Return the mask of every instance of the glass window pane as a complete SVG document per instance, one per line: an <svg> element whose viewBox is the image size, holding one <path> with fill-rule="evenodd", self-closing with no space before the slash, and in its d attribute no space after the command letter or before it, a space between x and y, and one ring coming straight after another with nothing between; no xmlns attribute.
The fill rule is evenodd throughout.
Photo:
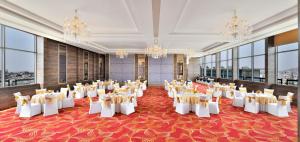
<svg viewBox="0 0 300 142"><path fill-rule="evenodd" d="M211 61L212 62L216 62L216 54L214 54L210 57L212 58Z"/></svg>
<svg viewBox="0 0 300 142"><path fill-rule="evenodd" d="M228 49L228 59L232 59L232 49Z"/></svg>
<svg viewBox="0 0 300 142"><path fill-rule="evenodd" d="M247 45L240 46L238 52L239 55L237 56L242 57L246 57L251 56L251 44L245 44Z"/></svg>
<svg viewBox="0 0 300 142"><path fill-rule="evenodd" d="M205 55L205 61L206 63L210 63L211 61L211 55L207 55L206 57Z"/></svg>
<svg viewBox="0 0 300 142"><path fill-rule="evenodd" d="M15 50L7 49L5 52L5 86L13 86L22 85L31 84L35 83L35 53L25 52Z"/></svg>
<svg viewBox="0 0 300 142"><path fill-rule="evenodd" d="M66 46L64 46L60 45L59 48L59 82L62 83L66 83Z"/></svg>
<svg viewBox="0 0 300 142"><path fill-rule="evenodd" d="M265 40L262 40L254 42L254 55L258 55L265 54Z"/></svg>
<svg viewBox="0 0 300 142"><path fill-rule="evenodd" d="M298 49L298 42L294 43L284 45L278 46L278 52L286 51L290 50L294 50Z"/></svg>
<svg viewBox="0 0 300 142"><path fill-rule="evenodd" d="M13 28L7 27L5 27L5 47L8 48L23 50L30 51L34 52L35 50L35 36L32 34L27 33Z"/></svg>
<svg viewBox="0 0 300 142"><path fill-rule="evenodd" d="M216 63L212 63L212 67L211 65L212 71L212 77L216 77Z"/></svg>
<svg viewBox="0 0 300 142"><path fill-rule="evenodd" d="M221 58L222 61L227 60L227 50L226 50L224 51L223 51L219 54L221 54L220 60Z"/></svg>
<svg viewBox="0 0 300 142"><path fill-rule="evenodd" d="M233 76L232 69L232 60L228 60L228 78L231 79L232 79L232 74Z"/></svg>
<svg viewBox="0 0 300 142"><path fill-rule="evenodd" d="M297 85L298 80L298 52L297 50L295 51L288 52L278 53L278 81L281 83L289 85Z"/></svg>
<svg viewBox="0 0 300 142"><path fill-rule="evenodd" d="M254 63L253 76L253 80L256 82L264 82L265 80L265 55L261 55L263 56L254 56Z"/></svg>
<svg viewBox="0 0 300 142"><path fill-rule="evenodd" d="M223 61L220 63L221 73L221 78L227 78L227 61Z"/></svg>
<svg viewBox="0 0 300 142"><path fill-rule="evenodd" d="M206 72L206 76L210 77L211 75L211 64L209 63L210 64L205 64L206 66L205 65Z"/></svg>
<svg viewBox="0 0 300 142"><path fill-rule="evenodd" d="M247 58L245 58L239 59L239 79L242 80L249 80L251 81L252 80L252 76L251 61L251 57Z"/></svg>

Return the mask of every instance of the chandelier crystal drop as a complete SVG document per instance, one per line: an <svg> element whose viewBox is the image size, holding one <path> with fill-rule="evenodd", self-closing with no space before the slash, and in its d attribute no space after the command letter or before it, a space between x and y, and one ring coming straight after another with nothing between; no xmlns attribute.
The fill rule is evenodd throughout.
<svg viewBox="0 0 300 142"><path fill-rule="evenodd" d="M235 9L234 11L234 15L231 19L225 26L225 31L223 33L226 39L233 42L245 39L249 35L252 33L252 28L245 19L240 19L237 15L237 13Z"/></svg>
<svg viewBox="0 0 300 142"><path fill-rule="evenodd" d="M162 48L161 45L159 45L157 40L154 40L154 42L153 46L149 47L145 49L145 53L146 55L155 59L162 58L166 58L167 56L167 51L168 53L167 49Z"/></svg>
<svg viewBox="0 0 300 142"><path fill-rule="evenodd" d="M63 29L64 35L64 39L70 41L76 42L80 42L81 41L83 37L87 36L87 27L86 23L81 20L78 15L77 8L75 11L75 15L71 18L66 18L66 20L64 22Z"/></svg>
<svg viewBox="0 0 300 142"><path fill-rule="evenodd" d="M121 59L123 59L127 57L128 56L128 52L123 49L118 49L115 54L116 54L117 57Z"/></svg>

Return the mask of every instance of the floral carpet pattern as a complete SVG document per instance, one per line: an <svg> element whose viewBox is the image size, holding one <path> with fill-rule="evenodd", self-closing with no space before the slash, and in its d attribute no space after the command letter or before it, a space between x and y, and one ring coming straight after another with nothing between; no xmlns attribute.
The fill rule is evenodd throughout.
<svg viewBox="0 0 300 142"><path fill-rule="evenodd" d="M211 115L211 118L198 118L195 114L191 113L186 115L182 115L178 114L174 111L172 99L167 97L167 92L160 87L150 87L144 92L144 96L138 99L138 106L135 113L128 116L119 114L111 118L100 118L99 114L88 115L89 103L87 99L76 100L76 107L68 109L61 110L58 115L44 117L40 115L28 119L20 118L14 114L15 108L9 109L4 111L0 111L0 141L51 141L55 142L66 141L76 142L77 141L101 141L114 142L112 141L123 142L131 141L138 142L142 141L146 142L177 141L183 142L192 141L215 142L213 141L225 142L229 141L237 142L241 141L248 142L264 141L268 142L287 141L285 142L297 141L297 110L293 107L293 111L288 118L279 118L266 113L253 114L245 112L240 108L231 107L231 100L226 99L222 99L222 103L220 107L221 111L219 115Z"/></svg>

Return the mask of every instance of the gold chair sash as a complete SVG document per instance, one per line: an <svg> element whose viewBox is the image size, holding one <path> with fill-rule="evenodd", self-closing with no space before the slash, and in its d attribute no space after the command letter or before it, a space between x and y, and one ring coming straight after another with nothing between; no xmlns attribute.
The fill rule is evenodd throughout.
<svg viewBox="0 0 300 142"><path fill-rule="evenodd" d="M283 99L279 99L278 102L282 103L280 104L285 106L286 104L287 106L287 100Z"/></svg>
<svg viewBox="0 0 300 142"><path fill-rule="evenodd" d="M208 100L204 99L199 99L199 104L205 107L209 106L208 105Z"/></svg>
<svg viewBox="0 0 300 142"><path fill-rule="evenodd" d="M104 107L109 107L110 106L112 102L111 98L106 98L108 99L104 99L103 103L102 101Z"/></svg>
<svg viewBox="0 0 300 142"><path fill-rule="evenodd" d="M21 105L23 106L28 104L28 99L23 98L21 101Z"/></svg>

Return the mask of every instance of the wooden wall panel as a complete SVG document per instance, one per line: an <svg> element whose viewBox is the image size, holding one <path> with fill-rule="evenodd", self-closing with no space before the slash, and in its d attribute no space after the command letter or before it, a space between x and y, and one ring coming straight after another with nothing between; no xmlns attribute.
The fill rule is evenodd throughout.
<svg viewBox="0 0 300 142"><path fill-rule="evenodd" d="M81 82L81 80L82 82L84 78L83 76L84 72L83 74L83 50L79 48L77 48L77 81Z"/></svg>
<svg viewBox="0 0 300 142"><path fill-rule="evenodd" d="M49 39L45 39L44 48L45 48L44 51L44 87L46 88L49 86L53 86L58 84L58 59L59 61L58 54L58 45L59 43L55 41Z"/></svg>
<svg viewBox="0 0 300 142"><path fill-rule="evenodd" d="M77 48L72 46L67 46L67 82L70 83L76 83L77 79Z"/></svg>
<svg viewBox="0 0 300 142"><path fill-rule="evenodd" d="M89 80L94 80L94 53L90 52L89 53L89 77L88 75Z"/></svg>

